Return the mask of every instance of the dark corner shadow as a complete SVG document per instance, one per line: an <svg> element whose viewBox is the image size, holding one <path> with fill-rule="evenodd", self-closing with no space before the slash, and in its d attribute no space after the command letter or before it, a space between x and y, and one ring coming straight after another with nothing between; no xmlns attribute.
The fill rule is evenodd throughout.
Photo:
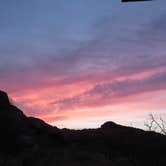
<svg viewBox="0 0 166 166"><path fill-rule="evenodd" d="M154 1L152 0L121 0L121 2L141 2L150 1Z"/></svg>

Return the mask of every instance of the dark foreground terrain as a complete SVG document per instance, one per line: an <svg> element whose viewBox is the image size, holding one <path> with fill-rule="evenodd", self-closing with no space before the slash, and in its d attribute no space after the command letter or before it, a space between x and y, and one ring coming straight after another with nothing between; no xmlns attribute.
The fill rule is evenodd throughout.
<svg viewBox="0 0 166 166"><path fill-rule="evenodd" d="M107 122L99 128L95 129L74 130L62 129L58 129L57 127L53 127L47 124L43 120L25 116L21 110L9 103L8 95L4 92L0 91L0 162L0 166L85 166L156 166L166 166L166 136L153 132L149 132L134 128L118 125L112 122Z"/></svg>

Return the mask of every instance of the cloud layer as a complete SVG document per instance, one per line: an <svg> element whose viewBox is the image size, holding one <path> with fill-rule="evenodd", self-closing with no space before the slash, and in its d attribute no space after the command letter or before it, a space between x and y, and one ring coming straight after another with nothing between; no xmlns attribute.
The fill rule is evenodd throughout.
<svg viewBox="0 0 166 166"><path fill-rule="evenodd" d="M158 112L158 105L162 105L162 110L166 109L161 102L156 103L156 107L151 103L147 102L150 93L152 98L156 98L160 91L160 97L163 97L163 92L166 88L166 52L165 48L166 20L165 2L161 0L145 3L123 4L116 0L105 0L101 2L100 0L85 1L79 0L71 0L70 2L66 0L48 0L47 2L43 0L29 1L12 1L6 0L1 2L0 13L0 34L1 38L0 45L0 87L10 93L16 103L30 115L41 117L51 123L55 121L61 121L62 127L67 121L72 123L72 127L77 125L77 120L69 116L67 112L72 112L73 117L75 113L88 108L87 115L84 119L88 118L88 114L93 111L98 117L98 111L96 108L104 109L106 107L124 104L124 107L129 107L130 103L139 103L138 98L143 95L148 113L151 109L152 104ZM117 116L117 118L128 111L127 110ZM80 118L84 113L81 111ZM96 121L91 126L95 126Z"/></svg>

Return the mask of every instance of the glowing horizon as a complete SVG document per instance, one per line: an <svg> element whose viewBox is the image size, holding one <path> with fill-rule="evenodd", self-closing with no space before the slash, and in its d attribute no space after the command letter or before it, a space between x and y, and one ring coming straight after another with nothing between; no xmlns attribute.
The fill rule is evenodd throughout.
<svg viewBox="0 0 166 166"><path fill-rule="evenodd" d="M23 1L16 3L7 1L3 2L0 12L1 21L0 34L2 39L0 42L0 89L8 92L14 103L24 111L26 115L40 118L51 124L61 127L74 128L92 128L97 127L106 121L113 121L142 128L144 122L150 113L166 116L166 49L165 45L166 29L165 8L166 2L160 0L151 2L143 3L122 4L120 1L114 0L93 1L71 0L70 2L66 0L46 1L42 0L30 1Z"/></svg>

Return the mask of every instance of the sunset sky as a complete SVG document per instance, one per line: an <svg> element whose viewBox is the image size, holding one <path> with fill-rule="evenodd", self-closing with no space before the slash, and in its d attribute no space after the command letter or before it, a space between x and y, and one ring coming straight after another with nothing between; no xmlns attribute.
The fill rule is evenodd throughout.
<svg viewBox="0 0 166 166"><path fill-rule="evenodd" d="M11 96L12 102L24 111L26 115L40 118L51 124L61 127L74 128L92 128L100 126L104 121L113 121L127 125L131 125L142 128L145 121L150 113L165 116L166 112L166 0L156 0L147 2L127 3L121 3L120 0L0 0L0 89L6 91Z"/></svg>

